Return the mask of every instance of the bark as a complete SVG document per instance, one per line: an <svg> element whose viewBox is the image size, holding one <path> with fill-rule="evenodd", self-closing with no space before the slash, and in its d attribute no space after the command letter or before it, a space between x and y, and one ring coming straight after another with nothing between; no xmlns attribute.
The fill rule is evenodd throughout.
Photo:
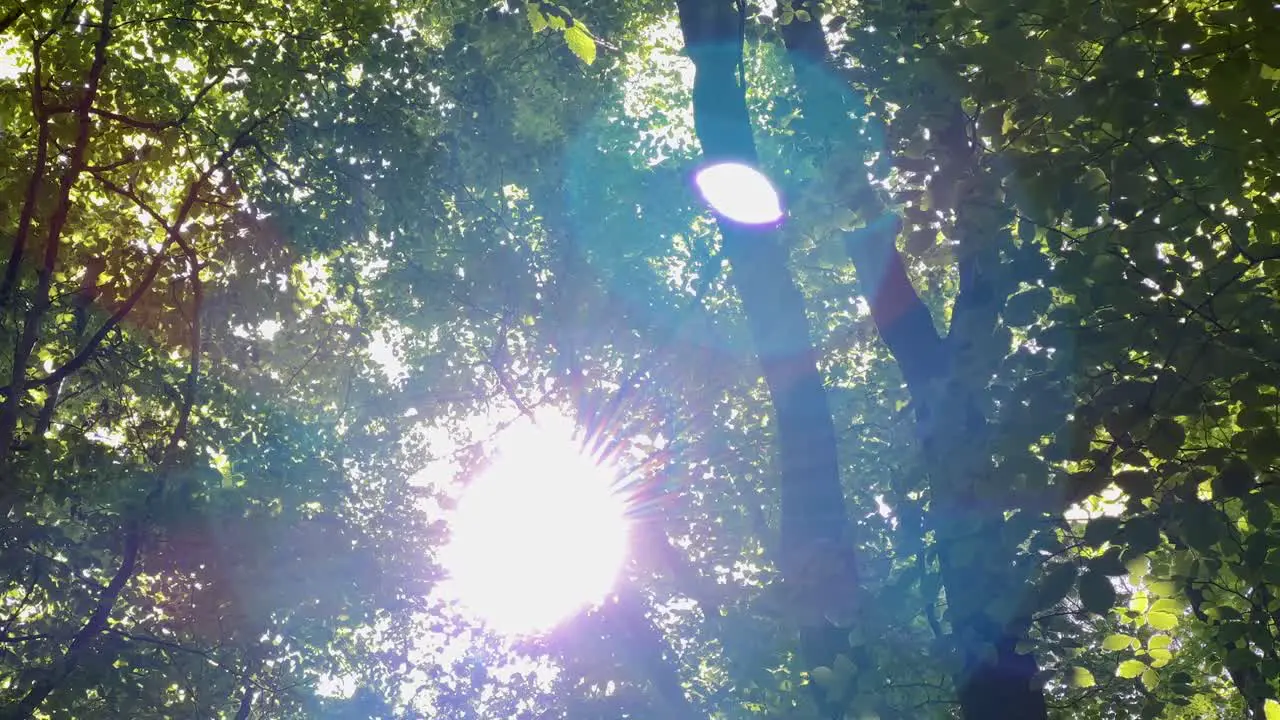
<svg viewBox="0 0 1280 720"><path fill-rule="evenodd" d="M804 299L788 271L788 256L775 228L742 226L718 217L731 282L739 295L775 412L781 497L781 551L778 556L784 578L802 605L801 629L802 651L809 666L830 665L836 652L849 650L845 634L837 631L823 618L824 610L843 611L856 587L854 551L837 458L833 420L810 334ZM693 101L696 133L706 162L735 161L756 165L757 157L746 101L741 64L744 15L727 2L712 0L677 0L685 47L695 66Z"/></svg>
<svg viewBox="0 0 1280 720"><path fill-rule="evenodd" d="M1000 294L994 284L993 251L961 253L962 290L953 313L952 332L944 340L935 329L933 319L910 282L896 243L901 224L873 201L869 192L853 202L869 222L864 229L846 235L846 244L881 338L902 372L915 407L918 435L932 479L930 521L936 536L953 633L964 662L954 680L964 716L970 720L993 718L1040 720L1048 716L1043 692L1032 684L1038 669L1034 656L1017 654L1017 642L1025 636L1025 619L991 615L990 608L1021 585L1011 570L1013 551L999 543L1002 516L982 507L975 488L990 470L987 459L988 427L978 399L982 389L964 381L965 377L985 377L983 372L956 373L961 360L990 333L996 321ZM816 11L810 21L794 20L781 30L800 90L806 127L822 145L835 145L839 136L821 134L841 131L836 119L844 113L823 84L835 70ZM970 162L957 108L955 120L947 130L954 162ZM962 245L991 247L975 238L962 238ZM976 551L977 558L959 551L966 543ZM843 135L852 133L846 117Z"/></svg>
<svg viewBox="0 0 1280 720"><path fill-rule="evenodd" d="M67 162L67 167L62 177L57 202L49 221L42 262L37 275L37 283L32 305L25 316L20 337L14 350L9 393L0 410L0 477L10 478L9 467L12 447L26 387L26 375L43 320L52 303L50 295L61 243L61 236L70 212L72 190L85 168L92 121L90 110L97 96L98 88L107 63L107 51L112 35L112 23L115 0L103 0L99 21L99 30L83 94L76 107L77 132ZM10 270L17 271L11 261Z"/></svg>
<svg viewBox="0 0 1280 720"><path fill-rule="evenodd" d="M34 218L36 203L42 186L47 163L48 147L51 131L50 120L39 107L40 101L36 98L38 128L35 158L31 176L28 181L27 187L19 217L17 229L3 277L0 281L0 310L4 309L9 303L13 291L17 284ZM39 93L38 87L34 92Z"/></svg>
<svg viewBox="0 0 1280 720"><path fill-rule="evenodd" d="M97 284L97 278L105 266L101 258L92 258L86 264L79 291L73 300L73 314L74 320L72 332L73 341L77 346L82 341L87 325L90 309L102 291ZM48 394L39 414L33 434L36 437L42 437L50 428L59 402L64 381L60 380L48 387Z"/></svg>

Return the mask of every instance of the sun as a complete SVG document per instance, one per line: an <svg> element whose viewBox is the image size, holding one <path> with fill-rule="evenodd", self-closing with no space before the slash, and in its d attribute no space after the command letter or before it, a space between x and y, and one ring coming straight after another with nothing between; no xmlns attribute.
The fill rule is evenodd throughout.
<svg viewBox="0 0 1280 720"><path fill-rule="evenodd" d="M577 612L602 600L610 591L626 557L628 546L627 506L617 487L620 472L614 465L590 453L576 437L573 422L560 414L545 414L506 429L497 439L491 464L466 488L449 520L450 538L440 557L449 576L444 591L489 628L506 636L526 636L545 632Z"/></svg>

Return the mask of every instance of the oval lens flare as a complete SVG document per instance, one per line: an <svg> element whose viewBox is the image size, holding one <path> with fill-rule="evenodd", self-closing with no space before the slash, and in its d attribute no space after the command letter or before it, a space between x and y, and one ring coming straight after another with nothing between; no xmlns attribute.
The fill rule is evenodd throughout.
<svg viewBox="0 0 1280 720"><path fill-rule="evenodd" d="M774 223L781 219L783 212L779 195L773 185L763 173L747 164L735 162L724 162L710 165L698 171L694 180L705 201L718 213L728 219L742 224L761 225Z"/></svg>

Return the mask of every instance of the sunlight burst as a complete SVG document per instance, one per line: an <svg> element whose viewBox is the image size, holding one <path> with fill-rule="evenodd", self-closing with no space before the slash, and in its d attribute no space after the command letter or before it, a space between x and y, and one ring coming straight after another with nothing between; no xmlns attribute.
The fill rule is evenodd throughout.
<svg viewBox="0 0 1280 720"><path fill-rule="evenodd" d="M450 519L451 538L441 557L450 577L445 592L492 629L506 635L528 635L546 631L583 608L599 602L610 590L627 554L628 534L625 503L615 486L619 471L606 460L592 456L575 437L573 422L558 414L515 425L498 436L494 460L466 489Z"/></svg>
<svg viewBox="0 0 1280 720"><path fill-rule="evenodd" d="M759 170L746 164L734 162L724 162L710 165L699 170L695 177L695 182L707 203L716 211L728 219L744 224L757 225L774 223L781 219L783 212L779 195L770 180Z"/></svg>

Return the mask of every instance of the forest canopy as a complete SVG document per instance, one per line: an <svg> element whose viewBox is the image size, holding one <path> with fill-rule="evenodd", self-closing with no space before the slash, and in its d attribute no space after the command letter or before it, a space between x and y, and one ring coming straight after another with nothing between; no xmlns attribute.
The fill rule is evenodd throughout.
<svg viewBox="0 0 1280 720"><path fill-rule="evenodd" d="M1280 719L1280 7L1269 0L829 0L352 0L4 0L0 23L0 718L430 718L444 720Z"/></svg>

